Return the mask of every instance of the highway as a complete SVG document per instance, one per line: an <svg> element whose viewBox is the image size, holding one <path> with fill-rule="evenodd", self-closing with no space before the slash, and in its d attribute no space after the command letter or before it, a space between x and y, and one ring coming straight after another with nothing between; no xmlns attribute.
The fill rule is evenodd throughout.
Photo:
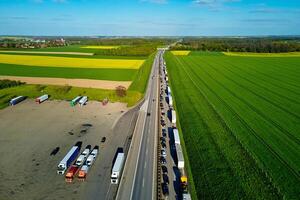
<svg viewBox="0 0 300 200"><path fill-rule="evenodd" d="M153 63L152 69L149 80L147 90L145 94L145 101L140 110L139 113L132 141L125 164L116 199L121 200L126 200L130 199L137 200L143 199L144 200L149 200L156 199L156 171L157 161L156 154L157 156L158 119L159 72L159 59L162 55L162 51L158 51L158 52Z"/></svg>

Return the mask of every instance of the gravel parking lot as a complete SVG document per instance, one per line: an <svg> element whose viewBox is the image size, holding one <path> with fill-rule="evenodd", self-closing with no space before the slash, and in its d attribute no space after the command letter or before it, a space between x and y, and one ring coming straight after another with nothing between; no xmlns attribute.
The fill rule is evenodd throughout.
<svg viewBox="0 0 300 200"><path fill-rule="evenodd" d="M115 134L112 128L115 122L127 109L125 104L119 103L110 103L104 107L100 102L88 102L87 106L81 107L77 106L71 107L67 101L47 101L39 105L32 100L27 100L17 105L0 110L0 150L1 156L0 169L0 199L65 199L86 199L86 194L87 190L96 186L95 180L103 179L103 189L102 193L107 193L107 188L110 187L110 171L114 154L118 147L122 147L127 137L126 133ZM82 141L82 150L87 145L100 145L100 153L85 182L76 181L70 184L65 183L63 175L57 175L56 170L57 165L73 145L78 141ZM58 150L57 155L50 155L52 151L57 148ZM101 137L106 137L105 143L101 143ZM101 186L97 191L101 193ZM103 169L107 171L100 171Z"/></svg>

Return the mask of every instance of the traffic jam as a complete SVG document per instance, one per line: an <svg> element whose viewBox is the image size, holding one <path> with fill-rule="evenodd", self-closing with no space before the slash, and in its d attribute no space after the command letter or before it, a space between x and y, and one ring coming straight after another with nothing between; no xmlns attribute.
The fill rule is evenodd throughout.
<svg viewBox="0 0 300 200"><path fill-rule="evenodd" d="M168 73L166 69L166 64L161 58L160 79L160 86L161 84L160 93L160 126L161 124L160 139L159 158L161 174L161 187L162 193L165 199L169 198L188 200L192 198L188 192L188 178L185 172L184 166L185 162L180 142L179 132L176 126L176 112L173 103L173 99L171 89L169 85L169 80Z"/></svg>

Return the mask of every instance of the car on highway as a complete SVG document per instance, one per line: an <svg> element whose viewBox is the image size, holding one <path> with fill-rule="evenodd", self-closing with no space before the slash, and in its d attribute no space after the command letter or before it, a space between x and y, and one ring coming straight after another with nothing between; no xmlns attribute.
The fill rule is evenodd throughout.
<svg viewBox="0 0 300 200"><path fill-rule="evenodd" d="M167 184L163 183L162 186L163 195L166 196L170 195L169 194L169 189Z"/></svg>
<svg viewBox="0 0 300 200"><path fill-rule="evenodd" d="M164 157L166 157L166 152L163 148L161 151L161 155Z"/></svg>
<svg viewBox="0 0 300 200"><path fill-rule="evenodd" d="M162 149L166 149L166 144L167 143L163 142L161 144Z"/></svg>
<svg viewBox="0 0 300 200"><path fill-rule="evenodd" d="M166 137L166 128L165 130L163 127L162 132L163 137Z"/></svg>
<svg viewBox="0 0 300 200"><path fill-rule="evenodd" d="M160 157L160 160L161 164L166 164L167 163L165 158L164 157Z"/></svg>
<svg viewBox="0 0 300 200"><path fill-rule="evenodd" d="M161 168L162 168L162 172L163 174L167 174L168 172L168 168L166 166L162 165Z"/></svg>
<svg viewBox="0 0 300 200"><path fill-rule="evenodd" d="M106 141L106 137L102 137L101 142L102 143L104 143Z"/></svg>
<svg viewBox="0 0 300 200"><path fill-rule="evenodd" d="M164 183L168 185L169 183L169 178L167 174L163 174L163 179Z"/></svg>
<svg viewBox="0 0 300 200"><path fill-rule="evenodd" d="M161 142L166 142L166 139L164 137L160 137Z"/></svg>

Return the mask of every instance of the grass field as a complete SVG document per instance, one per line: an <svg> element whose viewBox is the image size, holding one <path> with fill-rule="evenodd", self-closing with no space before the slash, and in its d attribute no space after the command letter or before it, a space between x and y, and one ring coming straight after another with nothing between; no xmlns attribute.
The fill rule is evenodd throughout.
<svg viewBox="0 0 300 200"><path fill-rule="evenodd" d="M190 51L187 51L180 50L176 51L171 51L172 54L178 56L184 56L189 55Z"/></svg>
<svg viewBox="0 0 300 200"><path fill-rule="evenodd" d="M119 46L83 46L80 48L93 49L116 49L121 47Z"/></svg>
<svg viewBox="0 0 300 200"><path fill-rule="evenodd" d="M280 53L257 53L241 52L224 52L222 53L228 56L238 56L255 57L300 57L300 52L296 52Z"/></svg>
<svg viewBox="0 0 300 200"><path fill-rule="evenodd" d="M300 58L294 57L255 57L229 56L213 53L192 52L189 56L175 56L171 53L167 53L166 58L172 90L176 101L176 107L189 160L194 184L196 189L191 193L201 199L297 199L300 195L300 102Z"/></svg>
<svg viewBox="0 0 300 200"><path fill-rule="evenodd" d="M24 66L28 65L31 66L36 66L43 67L41 66L52 67L61 67L82 68L105 68L128 69L137 69L143 64L144 60L131 60L109 59L94 59L80 58L58 57L45 56L17 55L0 54L0 63L7 64L23 65Z"/></svg>

